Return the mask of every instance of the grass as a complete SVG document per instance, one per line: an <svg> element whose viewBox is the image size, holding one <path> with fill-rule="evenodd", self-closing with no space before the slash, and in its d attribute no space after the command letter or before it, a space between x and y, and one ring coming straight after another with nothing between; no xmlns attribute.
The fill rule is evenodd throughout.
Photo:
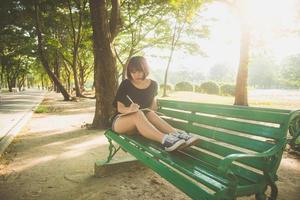
<svg viewBox="0 0 300 200"><path fill-rule="evenodd" d="M3 89L3 87L0 91L0 93L7 94L5 93L10 93L8 89Z"/></svg>
<svg viewBox="0 0 300 200"><path fill-rule="evenodd" d="M40 105L35 109L34 113L49 113L50 111L48 107L41 105Z"/></svg>
<svg viewBox="0 0 300 200"><path fill-rule="evenodd" d="M266 90L260 89L262 90L253 90L249 91L248 98L248 102L249 106L261 107L274 108L283 109L296 110L300 108L300 90L270 90L266 89ZM169 99L181 101L186 101L204 103L222 104L233 105L235 97L233 96L228 96L212 95L194 92L175 91L168 91L168 97L161 97L163 91L160 91L158 97L159 98Z"/></svg>

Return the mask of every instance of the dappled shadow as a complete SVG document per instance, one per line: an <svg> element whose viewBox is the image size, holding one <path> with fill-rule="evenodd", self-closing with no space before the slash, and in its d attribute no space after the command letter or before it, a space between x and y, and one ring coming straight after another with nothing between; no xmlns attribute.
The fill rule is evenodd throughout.
<svg viewBox="0 0 300 200"><path fill-rule="evenodd" d="M54 100L49 99L48 100L43 102L42 105L42 106L47 107L49 111L48 112L47 114L54 115L52 114L57 114L70 115L84 113L82 112L89 113L93 113L95 109L95 100L93 99L81 99L81 100L77 102L73 101L68 101L68 102L60 100L58 101L56 101L55 105L53 105L50 103Z"/></svg>
<svg viewBox="0 0 300 200"><path fill-rule="evenodd" d="M46 114L53 115L70 115L79 114L83 112L84 111L88 113L94 113L95 107L93 106L94 107L78 108L64 108L60 107L62 108L56 107L49 110L51 111Z"/></svg>
<svg viewBox="0 0 300 200"><path fill-rule="evenodd" d="M96 130L78 129L70 131L64 132L62 130L58 129L56 130L46 131L32 132L30 136L20 137L17 138L17 141L22 143L20 149L22 151L28 151L26 150L42 147L49 147L54 146L58 148L66 148L68 147L64 145L73 145L80 142L90 138L92 137L96 137L98 135L103 135L103 130ZM14 144L17 145L19 144Z"/></svg>
<svg viewBox="0 0 300 200"><path fill-rule="evenodd" d="M55 131L51 133L47 132L31 133L29 137L25 135L18 138L14 143L14 145L10 146L8 151L17 153L18 154L15 158L3 157L7 159L14 159L10 167L12 170L3 171L0 166L0 197L6 199L30 199L33 197L39 197L44 195L39 191L41 190L47 194L41 199L57 199L54 195L66 195L65 190L72 191L77 180L72 182L73 178L78 179L78 175L83 175L89 177L93 176L93 168L95 160L106 157L107 151L107 142L101 130L88 130L83 129L65 132L61 131ZM73 199L68 196L65 198L62 197L58 199ZM52 190L54 189L58 192L53 195Z"/></svg>

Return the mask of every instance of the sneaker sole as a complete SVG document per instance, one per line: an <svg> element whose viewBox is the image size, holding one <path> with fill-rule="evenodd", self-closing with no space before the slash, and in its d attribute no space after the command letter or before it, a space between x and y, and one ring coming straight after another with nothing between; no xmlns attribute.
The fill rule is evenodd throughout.
<svg viewBox="0 0 300 200"><path fill-rule="evenodd" d="M180 140L172 146L170 147L165 147L165 150L169 152L173 151L184 145L185 145L186 142L184 140Z"/></svg>
<svg viewBox="0 0 300 200"><path fill-rule="evenodd" d="M181 150L194 145L198 143L200 140L200 138L193 137L193 138L188 139L190 140L185 141L185 145L181 146L180 145L180 150Z"/></svg>

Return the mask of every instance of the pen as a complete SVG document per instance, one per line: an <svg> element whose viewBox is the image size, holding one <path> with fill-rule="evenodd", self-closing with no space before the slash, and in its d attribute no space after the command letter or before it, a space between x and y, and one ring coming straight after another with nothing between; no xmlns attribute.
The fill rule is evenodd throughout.
<svg viewBox="0 0 300 200"><path fill-rule="evenodd" d="M133 103L134 103L132 99L127 95L126 96L132 104Z"/></svg>

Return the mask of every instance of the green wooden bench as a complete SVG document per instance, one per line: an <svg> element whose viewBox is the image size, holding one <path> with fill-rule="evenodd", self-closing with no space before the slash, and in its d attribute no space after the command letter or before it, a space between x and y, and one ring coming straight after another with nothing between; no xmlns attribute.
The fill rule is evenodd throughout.
<svg viewBox="0 0 300 200"><path fill-rule="evenodd" d="M109 150L108 163L120 148L131 154L140 161L181 190L193 199L205 200L208 199L220 199L224 200L235 199L241 196L255 195L256 199L266 199L265 192L269 185L271 189L271 194L270 199L276 199L277 195L277 188L275 183L277 179L276 173L280 163L285 146L287 142L287 133L291 122L300 117L300 111L288 112L284 110L225 105L184 102L160 99L159 102L159 112L164 114L163 118L175 127L197 135L201 138L200 143L195 146L182 150L171 153L164 151L160 144L145 139L138 135L131 136L119 135L111 130L107 130L105 134L109 141L110 145ZM118 147L114 146L113 141L118 144Z"/></svg>

